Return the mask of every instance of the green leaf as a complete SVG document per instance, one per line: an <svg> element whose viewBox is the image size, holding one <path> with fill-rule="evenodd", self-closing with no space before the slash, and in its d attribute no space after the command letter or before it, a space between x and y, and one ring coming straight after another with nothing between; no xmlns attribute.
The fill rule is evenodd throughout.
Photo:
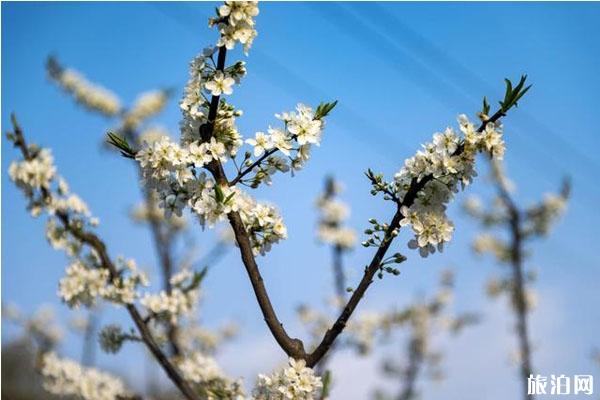
<svg viewBox="0 0 600 400"><path fill-rule="evenodd" d="M314 119L318 120L323 118L327 116L333 109L337 104L337 99L336 101L329 103L322 103L316 108Z"/></svg>
<svg viewBox="0 0 600 400"><path fill-rule="evenodd" d="M217 203L222 204L224 199L224 194L220 186L221 185L215 185L215 198L217 202Z"/></svg>
<svg viewBox="0 0 600 400"><path fill-rule="evenodd" d="M197 272L195 270L191 283L184 289L184 292L197 289L200 285L207 274L208 270L208 267L204 267L201 271Z"/></svg>
<svg viewBox="0 0 600 400"><path fill-rule="evenodd" d="M228 197L227 195L227 199L226 197L223 203L225 204L228 204L230 200L234 197L235 193L236 192L232 192Z"/></svg>
<svg viewBox="0 0 600 400"><path fill-rule="evenodd" d="M324 399L329 397L331 389L332 377L331 371L330 370L326 370L322 377L322 385L323 383L322 389L322 393L321 398Z"/></svg>
<svg viewBox="0 0 600 400"><path fill-rule="evenodd" d="M505 113L513 107L517 105L518 100L531 88L531 85L525 87L525 83L528 75L522 75L520 79L518 84L513 88L512 83L509 79L505 79L506 85L506 91L504 100L500 102L502 112Z"/></svg>
<svg viewBox="0 0 600 400"><path fill-rule="evenodd" d="M482 113L489 116L490 108L490 106L488 102L486 97L484 95L483 102Z"/></svg>
<svg viewBox="0 0 600 400"><path fill-rule="evenodd" d="M131 147L125 138L118 135L118 134L111 132L107 133L108 139L108 143L114 146L120 150L122 156L129 158L135 158L136 153Z"/></svg>

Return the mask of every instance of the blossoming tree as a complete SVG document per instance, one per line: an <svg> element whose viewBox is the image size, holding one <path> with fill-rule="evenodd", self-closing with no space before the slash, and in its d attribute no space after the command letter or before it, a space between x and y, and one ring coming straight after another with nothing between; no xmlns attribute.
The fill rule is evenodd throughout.
<svg viewBox="0 0 600 400"><path fill-rule="evenodd" d="M227 64L227 52L240 44L247 54L256 36L255 21L259 6L254 2L228 2L218 8L209 25L219 30L216 45L208 47L190 62L190 77L180 104L182 112L181 136L178 142L163 136L157 140L137 140L125 129L118 129L108 134L108 142L139 167L145 193L155 199L167 220L188 210L203 227L213 228L218 222L227 222L233 231L238 250L266 324L276 342L289 357L289 366L270 375L260 375L252 394L253 399L312 399L321 396L322 381L313 369L327 354L343 331L376 276L399 273L396 266L407 258L399 253L387 256L402 227L410 227L414 236L407 244L424 256L440 251L452 236L454 225L446 216L446 208L456 193L470 184L475 175L476 155L480 153L500 160L504 152L501 120L527 91L524 76L515 87L507 80L506 92L498 110L492 114L485 98L478 127L462 114L458 120L460 134L451 128L437 134L404 164L390 181L370 170L366 174L372 186L372 195L381 195L390 205L392 216L388 223L370 219L363 247L373 249L374 253L359 282L351 285L350 294L340 308L339 315L314 346L307 347L303 341L289 334L279 319L271 301L256 258L266 256L273 245L287 238L287 229L275 206L256 200L251 193L252 189L271 183L274 174L300 171L308 161L313 148L319 146L329 116L337 102L325 102L313 108L299 103L294 111L276 114L279 123L245 140L237 129L236 120L242 113L225 99L242 80L246 72L244 61ZM162 340L161 327L177 328L196 303L203 271L185 268L172 275L165 290L155 294L145 289L148 279L132 259L111 257L107 245L94 230L99 222L80 198L72 192L55 167L50 150L28 143L21 128L13 116L13 131L7 134L23 158L10 164L10 177L24 194L32 215L47 214L49 236L54 247L64 251L72 261L59 285L61 298L69 307L88 306L104 301L125 307L135 328L135 340L143 344L186 399L245 397L241 383L226 377L218 367L197 348L167 351L169 340ZM133 396L127 389L104 377L49 353L44 358L43 373L48 380L48 388L55 393L75 394L86 399L124 398ZM62 86L109 116L119 115L121 108L114 100L106 102L107 94L81 84L81 79L63 77ZM103 333L104 340L117 348L127 337L119 327ZM127 113L135 124L153 108L141 106L139 112ZM64 72L58 65L50 65L50 74ZM80 384L82 375L86 377L84 386Z"/></svg>
<svg viewBox="0 0 600 400"><path fill-rule="evenodd" d="M508 265L510 269L508 276L501 278L492 278L487 285L487 292L490 297L497 297L504 294L508 296L517 321L515 330L519 343L517 358L520 367L523 395L526 400L534 397L528 393L528 378L533 372L531 358L532 348L527 319L530 311L535 307L536 301L535 294L529 286L536 278L535 272L526 270L524 264L529 254L526 245L535 239L545 236L549 233L552 224L565 210L570 191L569 180L564 181L561 189L557 194L549 193L538 203L525 208L520 207L514 197L515 186L506 176L502 165L498 160L491 163L492 171L492 178L497 194L488 207L484 207L480 199L472 196L464 204L465 210L481 224L484 229L493 231L480 234L474 239L473 250L478 254L491 254L499 263ZM504 238L498 234L498 230L504 230L509 238Z"/></svg>

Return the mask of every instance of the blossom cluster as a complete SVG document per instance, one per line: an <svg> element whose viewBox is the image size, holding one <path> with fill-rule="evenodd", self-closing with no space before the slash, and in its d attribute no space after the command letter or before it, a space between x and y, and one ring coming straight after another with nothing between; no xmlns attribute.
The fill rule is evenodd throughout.
<svg viewBox="0 0 600 400"><path fill-rule="evenodd" d="M168 95L166 91L160 90L143 93L137 98L132 108L126 112L123 118L123 129L130 130L137 129L143 121L160 112L165 106L168 99Z"/></svg>
<svg viewBox="0 0 600 400"><path fill-rule="evenodd" d="M493 162L491 174L493 179L500 190L501 194L492 199L488 208L484 207L481 199L475 196L471 196L464 202L463 207L468 214L480 221L484 227L489 228L501 225L510 225L511 213L516 211L520 214L521 234L525 239L540 236L544 236L548 234L553 223L565 212L570 192L570 185L568 181L563 182L561 190L557 193L546 193L540 201L522 210L510 210L510 206L507 202L506 196L514 192L517 187L506 176L502 164L498 162ZM489 233L482 233L476 237L473 243L474 250L478 253L491 253L499 260L503 262L510 261L510 247L499 238Z"/></svg>
<svg viewBox="0 0 600 400"><path fill-rule="evenodd" d="M29 316L25 316L14 304L2 305L2 317L22 327L25 335L35 340L40 348L45 351L53 348L64 338L64 332L62 328L55 319L55 310L49 305L41 305L34 313Z"/></svg>
<svg viewBox="0 0 600 400"><path fill-rule="evenodd" d="M178 341L182 349L190 352L199 350L205 354L211 354L215 352L220 345L236 336L238 329L237 323L227 323L215 330L209 329L202 326L191 316L189 323L185 324L179 324L178 337Z"/></svg>
<svg viewBox="0 0 600 400"><path fill-rule="evenodd" d="M243 47L245 53L248 53L254 39L257 35L254 18L260 13L257 5L257 1L232 1L225 1L225 4L219 7L217 11L218 16L209 21L209 25L216 25L220 33L220 38L217 45L220 47L224 46L229 50L234 48L236 42L240 43Z"/></svg>
<svg viewBox="0 0 600 400"><path fill-rule="evenodd" d="M208 382L209 381L223 377L223 373L216 361L212 357L199 353L195 353L179 362L178 367L186 380L198 383Z"/></svg>
<svg viewBox="0 0 600 400"><path fill-rule="evenodd" d="M154 221L159 221L163 224L168 226L171 231L180 231L185 229L187 225L186 219L171 213L170 218L166 218L164 210L158 207L159 200L157 198L156 193L150 193L150 198L145 201L139 203L133 207L130 214L132 219L136 222L141 224L146 223L151 223Z"/></svg>
<svg viewBox="0 0 600 400"><path fill-rule="evenodd" d="M442 133L436 133L431 143L424 144L416 155L406 160L404 166L395 176L395 190L398 198L403 199L410 187L424 179L429 179L417 195L412 205L402 207L401 211L403 218L400 223L401 226L410 225L416 237L409 242L409 248L418 248L421 255L425 258L428 254L443 250L443 245L451 239L454 227L446 214L446 206L456 192L470 183L475 175L475 154L482 151L497 159L501 159L504 153L504 143L502 139L502 129L500 124L488 122L482 132L478 132L474 125L462 114L458 119L460 128L464 136L462 140L452 128L448 128Z"/></svg>
<svg viewBox="0 0 600 400"><path fill-rule="evenodd" d="M66 269L66 276L60 280L58 294L69 306L74 307L81 305L92 306L99 297L118 304L132 304L139 296L137 289L139 285L149 285L145 273L139 270L133 260L125 260L119 257L117 264L120 274L112 279L108 270L97 265L97 260L89 260L77 259Z"/></svg>
<svg viewBox="0 0 600 400"><path fill-rule="evenodd" d="M119 379L109 374L93 368L86 368L71 360L58 357L55 353L49 352L43 356L41 373L43 377L43 384L45 389L51 393L63 396L74 396L86 400L113 400L117 398L127 396L128 392L125 387L124 383Z"/></svg>
<svg viewBox="0 0 600 400"><path fill-rule="evenodd" d="M218 26L221 35L216 47L207 47L190 63L190 75L180 106L183 116L180 126L181 132L180 143L176 143L165 137L146 143L134 156L141 166L144 183L158 198L158 207L163 209L167 218L172 215L181 216L186 207L197 215L202 225L212 227L231 213L239 213L250 238L254 254L265 254L273 244L287 237L287 229L275 207L258 202L234 185L240 183L254 188L263 183L270 183L272 174L301 168L309 157L309 150L312 145L319 145L324 124L323 119L336 103L321 105L315 110L301 104L294 111L275 116L284 122L282 129L269 127L267 134L259 132L251 139L245 141L253 147L253 152L246 152L242 164L238 165L235 159L244 141L236 126L236 118L243 114L221 98L216 105L216 117L209 121L210 110L219 96L232 94L232 85L239 82L246 73L245 63L237 62L227 67L223 65L223 46L229 49L237 42L244 44L247 49L255 35L254 18L258 13L257 2L226 2L218 11L218 17L211 19L210 24ZM223 165L232 158L239 174L232 182L218 183L204 173L202 169L214 170L219 164ZM279 150L287 159L274 154ZM213 96L209 101L208 94Z"/></svg>
<svg viewBox="0 0 600 400"><path fill-rule="evenodd" d="M295 360L291 357L288 361L288 367L282 370L276 372L271 375L259 375L257 384L252 395L254 400L315 400L319 398L323 385L320 377L312 369L307 367L304 360Z"/></svg>
<svg viewBox="0 0 600 400"><path fill-rule="evenodd" d="M88 80L80 73L76 70L60 66L54 58L50 58L48 62L48 71L51 78L55 81L67 92L73 95L78 103L91 110L99 112L109 117L115 116L122 112L122 107L119 98L109 90Z"/></svg>
<svg viewBox="0 0 600 400"><path fill-rule="evenodd" d="M327 183L325 192L318 197L316 204L320 214L317 236L321 242L330 244L341 249L349 249L355 246L357 236L354 230L343 225L350 213L350 209L346 204L334 198L341 190L340 185L332 179Z"/></svg>
<svg viewBox="0 0 600 400"><path fill-rule="evenodd" d="M64 251L72 260L66 271L66 275L60 280L58 294L61 299L71 307L94 305L99 298L118 304L133 304L139 296L138 289L140 285L148 285L146 275L138 269L134 261L117 258L114 264L115 272L111 272L101 261L100 256L92 246L85 246L81 238L91 234L86 230L98 225L98 219L92 216L86 204L77 195L70 192L69 186L64 179L58 176L50 151L33 145L27 146L22 137L15 133L8 136L22 149L24 160L13 162L10 167L10 177L26 196L29 201L29 208L35 217L46 211L49 217L46 226L46 236L49 242L55 249Z"/></svg>
<svg viewBox="0 0 600 400"><path fill-rule="evenodd" d="M177 365L183 376L187 381L193 383L200 394L208 400L228 399L237 400L241 400L245 398L242 386L239 381L233 381L225 375L218 365L214 358L199 352L194 352L189 356L178 361Z"/></svg>
<svg viewBox="0 0 600 400"><path fill-rule="evenodd" d="M49 149L40 149L32 159L19 162L12 162L9 168L9 178L14 181L17 186L28 194L36 190L45 189L49 189L51 183L56 176L56 169L53 157Z"/></svg>
<svg viewBox="0 0 600 400"><path fill-rule="evenodd" d="M184 208L188 206L197 214L202 224L212 227L218 222L224 220L227 214L238 211L252 240L253 248L256 254L263 254L269 250L273 244L287 237L287 230L276 209L272 206L256 202L253 198L236 187L223 186L217 185L213 179L207 177L205 173L197 173L195 168L200 168L213 160L225 161L225 147L213 137L210 142L200 143L193 143L187 147L183 147L165 138L138 152L136 158L142 167L145 183L158 193L160 207L164 209L167 216L174 214L181 217Z"/></svg>
<svg viewBox="0 0 600 400"><path fill-rule="evenodd" d="M566 211L568 194L564 192L558 194L552 193L546 193L543 198L538 204L531 207L526 210L529 224L526 228L527 234L548 235L552 223Z"/></svg>
<svg viewBox="0 0 600 400"><path fill-rule="evenodd" d="M180 103L183 118L180 123L181 137L181 142L186 145L196 141L200 140L200 127L208 122L210 102L206 95L210 94L214 96L229 95L233 93L232 87L234 83L239 83L246 73L245 63L240 61L222 70L217 70L214 58L217 47L207 47L191 61L189 71L189 78L184 90L184 95ZM224 145L229 155L234 156L243 142L235 124L236 118L242 115L242 111L237 110L222 98L218 105L217 114L213 126L213 136Z"/></svg>
<svg viewBox="0 0 600 400"><path fill-rule="evenodd" d="M50 150L33 145L28 148L29 157L20 161L13 161L9 167L9 177L24 194L29 201L28 207L33 217L38 217L45 209L51 216L62 213L71 217L72 223L80 227L85 225L96 226L99 222L97 218L93 217L84 201L78 196L70 192L67 182L57 174L57 170ZM57 242L65 238L57 238Z"/></svg>
<svg viewBox="0 0 600 400"><path fill-rule="evenodd" d="M498 297L502 294L508 294L509 296L510 305L514 310L518 310L518 306L516 296L513 295L515 288L513 279L493 277L488 280L486 284L486 293L490 298L494 298ZM523 287L523 297L525 309L531 311L537 307L539 300L536 291L528 287ZM526 274L526 281L530 283L535 280L535 274L531 273Z"/></svg>
<svg viewBox="0 0 600 400"><path fill-rule="evenodd" d="M320 146L324 125L323 115L320 114L320 108L314 110L310 107L303 104L298 104L295 111L276 114L276 118L283 122L283 127L269 127L267 133L257 132L253 138L246 139L246 143L253 147L252 153L246 155L244 166L253 168L253 175L242 182L256 188L263 183L270 184L272 175L278 172L288 172L302 169L310 157L310 150L313 145ZM275 152L280 152L284 157L277 156ZM258 159L253 160L250 155L252 154Z"/></svg>
<svg viewBox="0 0 600 400"><path fill-rule="evenodd" d="M199 295L199 284L194 273L187 269L184 269L170 278L170 282L172 286L170 294L163 290L156 294L147 293L140 299L140 304L148 310L152 314L161 317L165 317L171 320L172 323L176 323L179 317L187 314L192 310L198 299Z"/></svg>
<svg viewBox="0 0 600 400"><path fill-rule="evenodd" d="M100 113L106 117L117 119L118 126L114 129L128 136L135 136L136 130L140 128L143 123L163 110L170 96L169 90L155 90L141 93L130 108L122 105L118 97L106 89L85 79L82 74L73 69L62 66L54 57L49 57L47 64L47 69L50 77L74 97L77 102L89 110Z"/></svg>

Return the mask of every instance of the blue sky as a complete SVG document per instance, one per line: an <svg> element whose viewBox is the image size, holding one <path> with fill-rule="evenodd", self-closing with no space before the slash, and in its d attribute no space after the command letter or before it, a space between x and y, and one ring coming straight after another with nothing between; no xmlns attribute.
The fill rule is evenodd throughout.
<svg viewBox="0 0 600 400"><path fill-rule="evenodd" d="M316 105L321 100L339 99L339 105L329 120L323 142L306 169L293 178L279 175L272 186L258 191L255 196L278 204L287 223L290 238L258 261L277 310L289 330L302 334L293 312L301 301L321 307L332 289L328 249L316 243L314 201L325 175L332 173L347 186L343 197L352 207L351 225L361 231L370 217L389 218L392 212L390 205L371 197L363 171L369 167L391 176L430 134L453 124L458 113L476 113L484 94L495 101L503 94L503 79L526 73L534 87L505 121L508 172L519 188L517 196L521 204L531 204L548 191L555 190L565 174L573 178L573 198L567 213L547 240L536 242L530 266L539 268L540 307L532 317L532 333L538 348L533 361L541 373L599 373L588 359L592 346L598 346L600 312L597 307L600 277L596 244L600 224L598 175L600 168L598 124L600 6L591 3L263 3L257 21L259 34L248 58L236 52L228 60L247 60L248 75L230 100L245 112L238 125L246 137L274 122L274 113L293 108L298 101ZM60 171L102 220L99 230L113 255L124 254L151 268L155 257L146 230L132 226L127 216L128 207L139 199L136 174L130 163L101 150L100 144L111 123L78 107L45 77L44 62L49 53L117 93L128 104L142 91L157 88L175 88L175 97L155 122L167 126L175 136L179 114L177 102L187 77L187 62L216 36L205 24L214 7L209 3L2 3L2 132L7 131L10 112L15 110L30 140L52 148ZM410 255L399 278L389 277L373 285L361 309L377 309L404 304L415 295L434 290L439 269L451 265L457 272L456 309L483 312L484 322L455 341L446 343L447 381L424 392L425 399L443 393L466 398L506 399L518 391L514 367L507 362L507 353L514 344L510 330L512 319L505 304L484 299L484 279L501 270L492 260L472 258L468 245L478 228L459 211L460 196L450 210L456 225L455 238L445 252L423 260L398 241L398 249ZM25 212L21 195L12 187L5 171L16 153L2 138L2 301L13 301L29 312L42 302L54 303L65 319L70 313L54 296L66 260L45 243L42 220L32 220ZM251 375L271 368L282 357L262 320L234 248L208 275L201 316L210 327L232 318L240 322L244 333L220 357L232 375ZM360 360L341 354L339 393L367 393L374 381L352 379L353 364L373 371L378 359ZM125 371L137 383L142 379L141 372L130 372L143 354L130 345L123 355L100 357L101 366ZM371 252L359 248L347 258L350 279L356 281ZM215 236L193 225L194 235L204 250L211 248ZM102 319L127 321L122 314L107 306ZM64 345L65 353L77 357L79 345L75 338ZM468 190L473 193L489 194L483 178ZM481 382L473 385L470 373L488 374ZM16 333L9 326L3 327L3 342ZM471 384L480 392L464 389Z"/></svg>

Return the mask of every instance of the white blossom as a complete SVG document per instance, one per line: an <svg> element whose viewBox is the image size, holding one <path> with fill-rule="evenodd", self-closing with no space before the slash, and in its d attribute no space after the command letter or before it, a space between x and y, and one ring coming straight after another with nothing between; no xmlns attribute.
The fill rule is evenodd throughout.
<svg viewBox="0 0 600 400"><path fill-rule="evenodd" d="M14 181L17 186L25 190L31 190L44 188L48 189L51 182L55 177L56 169L51 152L49 149L40 149L31 160L24 160L19 162L13 161L9 167L9 178Z"/></svg>
<svg viewBox="0 0 600 400"><path fill-rule="evenodd" d="M140 299L140 304L153 314L163 314L168 316L172 322L176 322L179 317L188 314L193 308L197 300L199 292L196 290L185 291L178 288L174 288L169 295L166 291L161 291L157 294L151 294L147 293Z"/></svg>
<svg viewBox="0 0 600 400"><path fill-rule="evenodd" d="M43 355L41 373L43 377L43 384L45 389L49 392L57 395L66 396L75 396L84 400L114 400L119 397L128 395L129 394L121 380L109 374L93 368L84 367L77 363L68 359L60 358L54 353L50 352Z"/></svg>
<svg viewBox="0 0 600 400"><path fill-rule="evenodd" d="M224 375L221 369L214 358L197 352L188 357L185 358L177 364L185 379L197 383L202 383L216 379L222 378Z"/></svg>
<svg viewBox="0 0 600 400"><path fill-rule="evenodd" d="M261 156L265 151L270 150L273 146L270 136L266 135L262 132L258 132L255 134L255 138L246 139L246 143L247 143L254 147L254 156L257 157Z"/></svg>
<svg viewBox="0 0 600 400"><path fill-rule="evenodd" d="M322 126L322 120L314 118L313 110L309 107L302 104L297 105L297 113L291 113L287 114L287 129L296 139L299 145L312 144L320 145Z"/></svg>
<svg viewBox="0 0 600 400"><path fill-rule="evenodd" d="M349 207L344 203L334 198L341 190L337 182L332 180L326 184L326 191L318 197L316 204L319 211L319 221L317 233L318 239L323 242L345 249L349 249L355 246L357 236L355 230L347 227L343 226L350 213Z"/></svg>
<svg viewBox="0 0 600 400"><path fill-rule="evenodd" d="M244 51L248 52L257 33L254 27L255 23L254 19L259 13L257 1L225 1L225 4L218 9L218 15L220 18L210 21L211 24L216 24L220 32L221 36L217 44L220 47L224 46L228 49L233 49L237 41L243 45Z"/></svg>
<svg viewBox="0 0 600 400"><path fill-rule="evenodd" d="M228 76L221 71L217 71L211 78L209 81L205 83L205 88L210 91L213 96L220 96L221 94L230 95L233 93L232 85L236 82L232 77Z"/></svg>
<svg viewBox="0 0 600 400"><path fill-rule="evenodd" d="M135 129L145 120L161 111L164 107L168 99L167 92L160 90L143 93L137 98L131 110L127 112L124 118L124 126L128 129Z"/></svg>
<svg viewBox="0 0 600 400"><path fill-rule="evenodd" d="M321 390L323 385L320 377L315 374L314 370L306 366L305 360L295 360L291 357L288 361L288 367L271 375L259 375L257 384L252 395L254 400L317 400L321 394Z"/></svg>
<svg viewBox="0 0 600 400"><path fill-rule="evenodd" d="M101 113L111 117L120 113L122 108L119 98L113 93L107 89L101 86L88 81L81 73L72 69L62 69L54 60L53 65L57 67L52 69L50 75L64 90L72 94L78 102L87 108Z"/></svg>
<svg viewBox="0 0 600 400"><path fill-rule="evenodd" d="M432 142L422 146L415 156L406 160L404 166L395 176L395 185L398 198L402 199L412 185L427 177L429 180L417 194L413 204L409 207L404 206L401 210L402 215L401 226L411 225L415 238L409 241L409 247L419 249L420 254L425 257L436 250L442 251L444 244L451 240L454 227L446 214L446 205L453 198L455 193L470 183L475 175L475 153L484 152L495 158L501 158L504 152L501 125L488 123L482 133L478 133L466 116L462 115L457 119L465 138L460 139L452 128L448 128L442 133L436 133Z"/></svg>
<svg viewBox="0 0 600 400"><path fill-rule="evenodd" d="M68 305L76 307L82 304L88 306L93 305L100 298L119 304L132 304L139 295L137 291L138 285L148 285L147 279L144 273L138 270L133 260L126 260L118 258L115 266L122 271L119 277L111 279L109 271L105 268L92 265L87 265L81 260L76 260L70 264L66 271L66 276L60 280L58 294Z"/></svg>

